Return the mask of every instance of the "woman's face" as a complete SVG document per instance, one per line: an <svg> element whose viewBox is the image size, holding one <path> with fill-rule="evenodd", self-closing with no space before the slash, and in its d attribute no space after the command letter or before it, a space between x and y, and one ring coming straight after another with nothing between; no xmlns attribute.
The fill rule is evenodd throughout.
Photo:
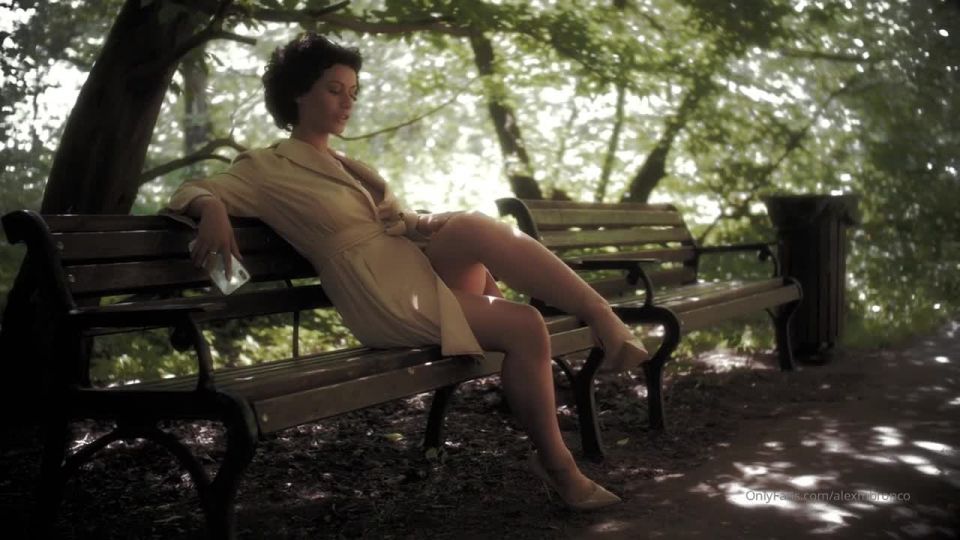
<svg viewBox="0 0 960 540"><path fill-rule="evenodd" d="M352 67L341 64L335 64L323 72L321 76L306 93L296 99L298 106L298 128L305 131L321 134L341 134L345 128L358 92L357 74Z"/></svg>

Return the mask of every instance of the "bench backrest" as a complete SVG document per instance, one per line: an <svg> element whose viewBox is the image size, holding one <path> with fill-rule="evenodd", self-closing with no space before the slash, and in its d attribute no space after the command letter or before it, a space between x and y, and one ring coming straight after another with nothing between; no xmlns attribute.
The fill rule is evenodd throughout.
<svg viewBox="0 0 960 540"><path fill-rule="evenodd" d="M600 203L505 198L496 201L501 215L514 217L522 231L540 241L562 258L589 259L598 256L609 258L614 254L627 258L652 258L660 261L655 268L650 267L647 273L656 287L694 283L697 279L697 259L694 239L678 210L670 204ZM602 294L613 295L636 289L620 276L589 280Z"/></svg>
<svg viewBox="0 0 960 540"><path fill-rule="evenodd" d="M191 264L187 245L195 235L195 229L164 216L96 215L42 215L29 211L17 211L4 216L3 223L8 239L13 243L26 242L31 256L40 259L33 261L42 288L53 295L51 299L69 309L79 304L95 303L97 298L128 295L176 295L185 290L211 286L207 273ZM257 219L231 218L244 264L254 281L288 280L316 276L313 267L270 228ZM320 290L313 296L320 305L330 305ZM285 306L276 306L276 312L289 311Z"/></svg>

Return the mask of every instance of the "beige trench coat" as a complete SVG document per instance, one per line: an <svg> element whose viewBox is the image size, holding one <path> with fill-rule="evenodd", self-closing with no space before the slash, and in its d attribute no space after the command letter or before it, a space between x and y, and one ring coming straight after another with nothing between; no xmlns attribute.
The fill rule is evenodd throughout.
<svg viewBox="0 0 960 540"><path fill-rule="evenodd" d="M482 354L482 350L468 324L455 296L435 273L430 262L414 241L429 241L414 229L417 214L401 209L386 183L375 170L356 160L316 150L311 144L290 138L266 148L240 153L227 170L204 180L185 182L172 196L167 210L181 213L196 196L211 194L222 201L231 215L260 218L314 265L326 292L342 316L344 323L365 346L380 348L407 347L440 344L443 355ZM384 223L378 218L377 204L391 206L394 214Z"/></svg>

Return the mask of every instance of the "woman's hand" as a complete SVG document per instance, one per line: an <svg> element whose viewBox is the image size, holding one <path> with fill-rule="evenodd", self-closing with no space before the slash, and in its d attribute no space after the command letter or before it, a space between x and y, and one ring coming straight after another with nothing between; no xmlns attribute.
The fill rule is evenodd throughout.
<svg viewBox="0 0 960 540"><path fill-rule="evenodd" d="M196 240L191 249L191 259L194 265L202 269L208 256L222 256L224 267L227 276L231 276L232 268L232 258L228 255L233 254L238 260L242 260L232 227L225 207L220 200L212 196L204 196L196 199L190 206L189 213L195 215L199 214L200 218Z"/></svg>
<svg viewBox="0 0 960 540"><path fill-rule="evenodd" d="M458 214L462 214L462 211L456 211L454 212L448 212L420 215L417 225L417 231L425 235L430 235L437 232L448 222L450 218Z"/></svg>

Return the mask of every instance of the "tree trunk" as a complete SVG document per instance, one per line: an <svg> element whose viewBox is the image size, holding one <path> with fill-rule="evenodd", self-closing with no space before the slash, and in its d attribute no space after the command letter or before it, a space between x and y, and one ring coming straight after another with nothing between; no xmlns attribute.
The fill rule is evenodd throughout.
<svg viewBox="0 0 960 540"><path fill-rule="evenodd" d="M185 42L195 34L200 22L208 18L169 1L127 0L121 9L105 42L101 53L82 88L67 122L53 162L40 211L44 213L128 213L135 199L148 145L168 86ZM42 311L37 292L36 272L31 270L35 263L27 256L10 292L0 331L0 351L6 361L3 366L5 385L2 399L24 413L19 419L28 420L39 412L28 404L39 402L42 372L38 367L37 346L42 336L34 335L35 321L50 316Z"/></svg>
<svg viewBox="0 0 960 540"><path fill-rule="evenodd" d="M676 137L687 122L701 100L711 92L713 87L709 74L694 79L692 86L687 92L676 112L667 120L664 131L653 150L648 155L638 172L630 183L627 191L622 198L621 202L637 202L646 203L653 190L662 178L666 176L666 161Z"/></svg>
<svg viewBox="0 0 960 540"><path fill-rule="evenodd" d="M504 102L502 97L506 90L499 82L494 82L495 87L491 92L488 88L488 107L498 138L505 161L507 175L513 192L517 197L539 199L543 198L540 188L532 175L532 169L516 119L515 111ZM469 38L474 53L475 63L481 76L493 81L495 58L492 44L486 36L479 32L473 32Z"/></svg>
<svg viewBox="0 0 960 540"><path fill-rule="evenodd" d="M601 175L594 197L595 202L602 202L606 195L613 166L615 161L617 148L619 144L620 136L624 122L624 114L626 95L626 82L622 80L616 84L617 92L617 98L613 130L609 141L606 155L603 163Z"/></svg>
<svg viewBox="0 0 960 540"><path fill-rule="evenodd" d="M198 28L196 16L182 8L176 15L159 16L161 11L178 9L165 2L155 1L142 8L140 0L128 0L121 10L70 115L54 160L41 207L42 213L129 213L138 190L137 179L143 168L146 152L168 85L179 60L174 53Z"/></svg>
<svg viewBox="0 0 960 540"><path fill-rule="evenodd" d="M209 72L205 59L205 47L197 47L186 54L180 67L180 71L183 78L183 91L182 98L184 119L183 123L184 135L184 155L189 156L204 146L212 139L213 127L209 113L207 89L209 76ZM186 174L190 177L203 176L203 167L199 162L186 167Z"/></svg>

